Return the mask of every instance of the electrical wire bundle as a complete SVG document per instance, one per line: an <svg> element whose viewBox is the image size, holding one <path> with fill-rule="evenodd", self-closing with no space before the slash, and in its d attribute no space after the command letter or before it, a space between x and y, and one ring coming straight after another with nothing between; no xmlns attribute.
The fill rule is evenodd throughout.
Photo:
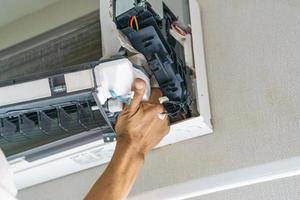
<svg viewBox="0 0 300 200"><path fill-rule="evenodd" d="M137 31L139 31L139 25L138 20L136 16L132 16L130 19L130 20L129 24L131 28Z"/></svg>

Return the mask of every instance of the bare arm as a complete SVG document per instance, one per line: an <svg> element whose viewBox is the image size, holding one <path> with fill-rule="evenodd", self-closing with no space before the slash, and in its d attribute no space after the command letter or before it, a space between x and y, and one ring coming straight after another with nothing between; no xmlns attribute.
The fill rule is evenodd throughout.
<svg viewBox="0 0 300 200"><path fill-rule="evenodd" d="M125 199L128 195L143 165L145 156L152 148L158 144L161 140L169 131L169 122L167 117L164 119L160 119L157 115L165 110L158 102L158 97L161 95L159 90L152 90L152 95L149 102L142 102L145 88L145 84L142 80L138 79L135 82L135 89L134 87L135 94L130 106L125 107L118 119L116 124L117 142L115 151L111 161L105 171L95 184L86 197L85 200L120 200Z"/></svg>

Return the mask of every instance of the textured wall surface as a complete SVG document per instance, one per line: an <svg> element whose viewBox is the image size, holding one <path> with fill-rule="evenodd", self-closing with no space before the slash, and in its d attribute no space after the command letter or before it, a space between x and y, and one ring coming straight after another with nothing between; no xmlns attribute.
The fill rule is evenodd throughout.
<svg viewBox="0 0 300 200"><path fill-rule="evenodd" d="M295 0L270 0L260 1L238 0L199 0L202 10L205 47L211 104L214 127L214 134L173 145L153 151L146 160L144 168L134 187L132 194L192 179L282 159L300 155L300 111L299 107L300 99L299 87L300 83L300 24L300 2ZM21 191L18 197L22 200L52 200L65 199L80 200L105 168L102 166ZM268 199L295 199L300 187L299 177L283 180L248 187L200 198L199 199L267 199L262 191L267 191L281 196ZM75 13L71 13L60 16L55 16L53 20L64 19ZM243 192L247 198L242 198ZM34 16L32 20L38 20Z"/></svg>
<svg viewBox="0 0 300 200"><path fill-rule="evenodd" d="M254 185L225 191L190 199L188 200L300 200L300 188L296 186L300 186L300 177L292 177L288 178Z"/></svg>

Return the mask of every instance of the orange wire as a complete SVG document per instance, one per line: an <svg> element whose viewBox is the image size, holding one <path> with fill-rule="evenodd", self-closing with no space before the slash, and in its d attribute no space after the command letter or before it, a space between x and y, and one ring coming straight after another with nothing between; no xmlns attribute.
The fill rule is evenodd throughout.
<svg viewBox="0 0 300 200"><path fill-rule="evenodd" d="M130 27L133 28L133 23L134 17L132 16L130 20Z"/></svg>
<svg viewBox="0 0 300 200"><path fill-rule="evenodd" d="M133 28L133 22L135 21L136 30L139 30L139 26L138 21L136 16L132 16L130 19L130 26L133 30L134 26Z"/></svg>

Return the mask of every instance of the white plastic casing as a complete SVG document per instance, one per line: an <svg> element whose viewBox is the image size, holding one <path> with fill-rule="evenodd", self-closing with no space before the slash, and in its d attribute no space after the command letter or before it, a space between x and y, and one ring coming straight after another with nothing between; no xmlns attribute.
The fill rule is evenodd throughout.
<svg viewBox="0 0 300 200"><path fill-rule="evenodd" d="M104 62L95 67L94 72L97 86L97 92L98 90L97 96L102 105L104 104L108 99L112 97L110 90L112 90L119 96L126 96L130 93L132 89L132 85L135 79L136 78L140 78L144 80L146 84L146 89L144 97L144 100L148 100L150 96L150 81L148 77L139 70L134 68L132 64L128 59L124 58L125 59L119 59L112 61L108 62Z"/></svg>

